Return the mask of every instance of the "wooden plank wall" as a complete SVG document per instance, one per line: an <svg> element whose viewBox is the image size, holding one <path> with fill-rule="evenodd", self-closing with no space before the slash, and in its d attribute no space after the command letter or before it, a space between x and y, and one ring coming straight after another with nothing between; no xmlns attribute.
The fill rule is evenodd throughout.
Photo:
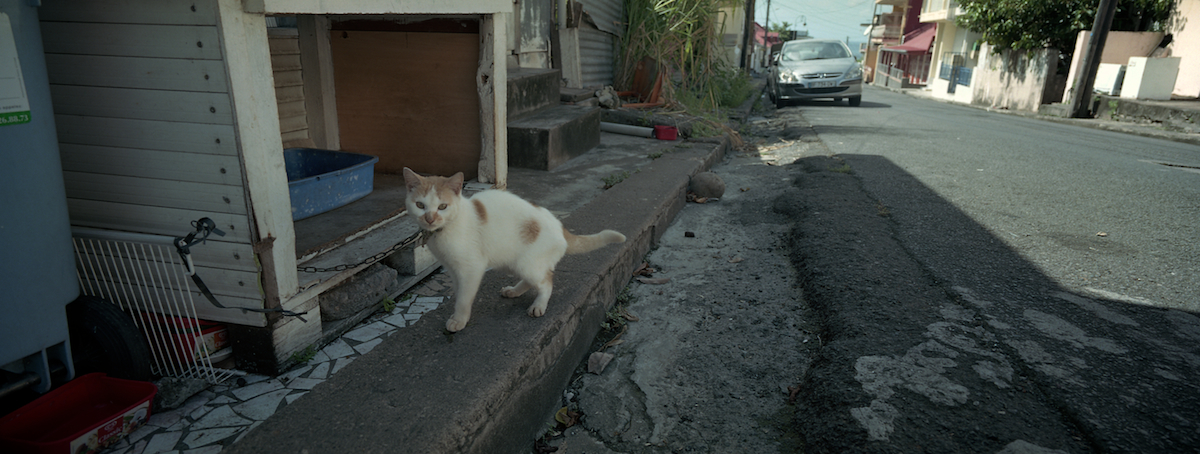
<svg viewBox="0 0 1200 454"><path fill-rule="evenodd" d="M281 136L284 148L297 147L315 147L310 137L307 122L307 114L298 30L294 28L269 28L268 33L269 44L281 130Z"/></svg>
<svg viewBox="0 0 1200 454"><path fill-rule="evenodd" d="M193 230L189 222L204 217L212 218L227 235L194 247L196 266L224 304L262 307L263 299L251 236L247 200L215 5L214 0L45 0L39 11L71 218L74 225L179 237ZM266 319L260 314L214 308L202 297L197 297L198 311L208 320L266 327Z"/></svg>

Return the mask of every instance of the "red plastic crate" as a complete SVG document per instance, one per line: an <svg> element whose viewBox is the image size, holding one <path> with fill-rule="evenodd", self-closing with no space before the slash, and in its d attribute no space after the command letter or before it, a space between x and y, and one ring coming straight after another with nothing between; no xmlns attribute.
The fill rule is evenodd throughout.
<svg viewBox="0 0 1200 454"><path fill-rule="evenodd" d="M102 373L93 373L75 379L0 419L0 451L7 453L69 454L94 453L116 442L146 422L150 416L152 400L158 388L153 383L111 378Z"/></svg>

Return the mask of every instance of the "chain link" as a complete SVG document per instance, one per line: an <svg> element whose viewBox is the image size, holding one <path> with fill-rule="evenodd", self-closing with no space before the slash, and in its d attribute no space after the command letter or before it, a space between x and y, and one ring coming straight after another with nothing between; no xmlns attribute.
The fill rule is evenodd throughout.
<svg viewBox="0 0 1200 454"><path fill-rule="evenodd" d="M424 241L427 235L425 229L398 243L386 250L370 256L355 264L342 264L331 267L322 268L313 266L297 267L297 271L308 273L335 272L339 272L359 267L365 265L377 263L393 253L403 248L418 242L419 241Z"/></svg>

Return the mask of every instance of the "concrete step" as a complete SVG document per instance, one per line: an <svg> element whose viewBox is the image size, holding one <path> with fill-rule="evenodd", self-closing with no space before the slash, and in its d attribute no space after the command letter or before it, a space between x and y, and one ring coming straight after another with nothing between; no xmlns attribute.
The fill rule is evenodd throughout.
<svg viewBox="0 0 1200 454"><path fill-rule="evenodd" d="M546 69L511 67L508 69L507 88L507 119L513 119L546 108L559 105L561 71L556 69Z"/></svg>
<svg viewBox="0 0 1200 454"><path fill-rule="evenodd" d="M595 90L584 88L576 88L562 87L559 89L560 99L563 102L579 102L595 96Z"/></svg>
<svg viewBox="0 0 1200 454"><path fill-rule="evenodd" d="M510 118L508 125L508 166L540 170L551 170L598 145L600 141L600 108L589 106L555 105L518 118Z"/></svg>

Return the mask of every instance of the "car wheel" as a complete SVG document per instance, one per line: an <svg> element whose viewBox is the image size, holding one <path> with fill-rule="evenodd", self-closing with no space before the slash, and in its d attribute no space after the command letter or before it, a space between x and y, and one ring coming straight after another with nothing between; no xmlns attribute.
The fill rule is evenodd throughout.
<svg viewBox="0 0 1200 454"><path fill-rule="evenodd" d="M782 108L787 106L787 101L783 99L778 97L774 97L774 103L777 109Z"/></svg>
<svg viewBox="0 0 1200 454"><path fill-rule="evenodd" d="M859 106L861 103L861 96L854 96L856 97L852 97L848 98L848 102L849 106Z"/></svg>

